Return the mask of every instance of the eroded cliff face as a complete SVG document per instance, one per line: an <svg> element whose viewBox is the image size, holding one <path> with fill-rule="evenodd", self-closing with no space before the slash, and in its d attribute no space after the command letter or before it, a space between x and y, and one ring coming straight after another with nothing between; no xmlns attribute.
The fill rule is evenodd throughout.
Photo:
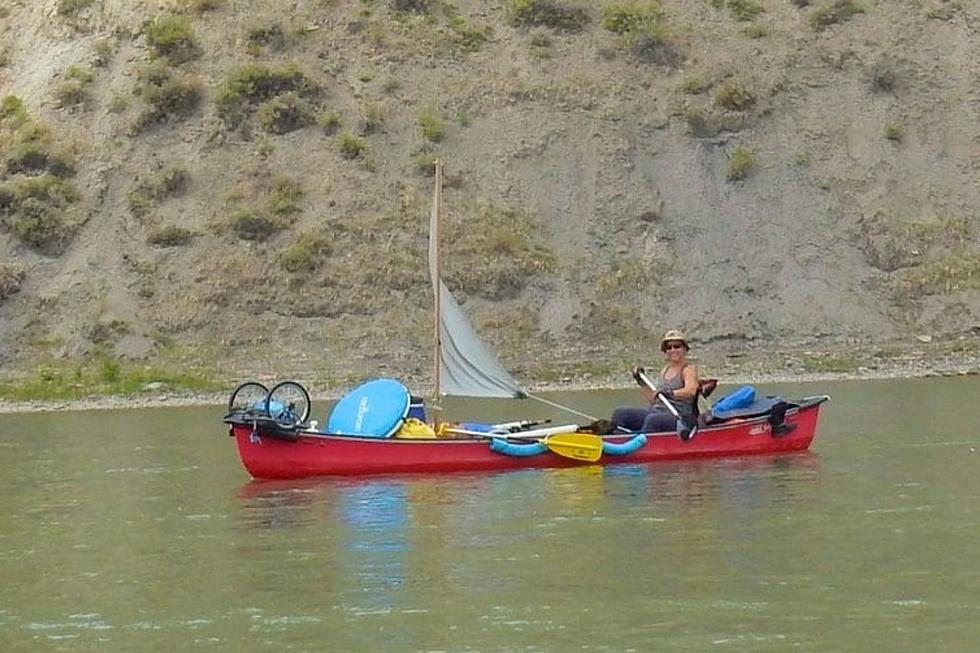
<svg viewBox="0 0 980 653"><path fill-rule="evenodd" d="M617 361L651 349L651 335L670 325L683 328L710 351L737 352L751 342L773 348L902 343L924 333L974 347L980 316L980 37L980 8L967 2L677 1L627 3L372 1L247 2L234 0L5 2L0 2L0 95L5 96L0 127L0 358L6 371L29 368L40 360L107 356L187 366L204 364L236 376L277 369L337 381L369 372L425 373L431 332L425 258L432 160L444 159L448 173L443 240L447 280L508 366L529 373L558 361Z"/></svg>

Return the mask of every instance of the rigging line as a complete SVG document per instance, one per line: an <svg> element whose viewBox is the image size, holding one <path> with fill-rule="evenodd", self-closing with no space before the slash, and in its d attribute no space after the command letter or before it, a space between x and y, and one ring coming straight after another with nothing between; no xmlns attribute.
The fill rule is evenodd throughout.
<svg viewBox="0 0 980 653"><path fill-rule="evenodd" d="M536 395L526 392L525 391L525 396L529 398L576 415L596 422L599 418L579 411Z"/></svg>

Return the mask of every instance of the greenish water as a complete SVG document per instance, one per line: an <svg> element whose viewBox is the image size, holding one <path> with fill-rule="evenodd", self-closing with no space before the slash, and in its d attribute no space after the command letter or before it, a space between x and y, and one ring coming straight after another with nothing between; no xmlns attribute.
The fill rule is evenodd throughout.
<svg viewBox="0 0 980 653"><path fill-rule="evenodd" d="M790 456L530 472L261 483L248 480L220 421L221 409L198 408L0 416L0 652L16 651L707 651L977 651L980 647L980 380L975 378L778 386L787 396L831 393L812 452ZM553 395L590 412L607 413L633 393ZM480 418L512 417L514 403L482 402L464 407ZM527 417L562 417L542 407L519 405Z"/></svg>

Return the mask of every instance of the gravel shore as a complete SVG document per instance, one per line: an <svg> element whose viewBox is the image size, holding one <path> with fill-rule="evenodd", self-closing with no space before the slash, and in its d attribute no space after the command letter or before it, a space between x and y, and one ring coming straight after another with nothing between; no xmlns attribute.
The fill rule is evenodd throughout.
<svg viewBox="0 0 980 653"><path fill-rule="evenodd" d="M777 369L756 368L742 362L729 362L726 366L714 365L708 369L719 370L718 376L725 385L788 383L813 383L855 380L871 380L901 378L966 377L980 374L980 355L970 355L946 357L940 360L917 357L877 362L873 367L861 366L852 371L825 371L817 372L798 370L788 367ZM208 406L223 407L228 399L228 394L233 388L229 387L228 392L214 392L200 393L158 391L134 396L95 396L72 400L0 401L0 413L21 413L63 411L106 410L193 406ZM619 377L591 378L563 378L556 382L533 384L530 388L536 392L548 392L621 389L633 387L624 374ZM344 394L349 388L331 388L309 387L312 399L322 401L332 400ZM403 378L410 388L426 396L431 393L426 379Z"/></svg>

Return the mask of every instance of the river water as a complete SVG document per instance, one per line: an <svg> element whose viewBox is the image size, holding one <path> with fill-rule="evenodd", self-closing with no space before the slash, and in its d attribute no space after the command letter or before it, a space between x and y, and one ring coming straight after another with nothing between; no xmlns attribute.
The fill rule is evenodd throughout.
<svg viewBox="0 0 980 653"><path fill-rule="evenodd" d="M811 452L787 456L502 473L266 482L249 481L220 420L220 408L154 409L0 416L0 652L37 651L675 651L980 651L980 379L974 378L762 386L790 397L830 393ZM633 392L549 394L589 412L607 413ZM513 417L514 402L454 403L448 409L491 419ZM562 417L543 407L519 405L528 417Z"/></svg>

